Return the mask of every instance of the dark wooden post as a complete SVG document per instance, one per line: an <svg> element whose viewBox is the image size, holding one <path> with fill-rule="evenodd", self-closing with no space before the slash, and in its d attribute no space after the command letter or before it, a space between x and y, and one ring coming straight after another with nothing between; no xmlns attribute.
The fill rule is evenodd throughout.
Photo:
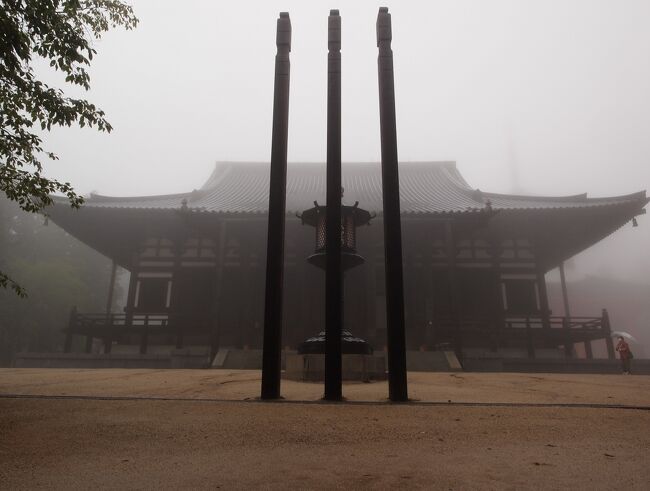
<svg viewBox="0 0 650 491"><path fill-rule="evenodd" d="M137 266L133 265L130 272L129 287L127 297L127 304L125 308L125 328L129 329L132 325L133 319L133 315L135 307L135 299L138 281L138 271ZM137 258L134 258L134 264L137 260Z"/></svg>
<svg viewBox="0 0 650 491"><path fill-rule="evenodd" d="M380 7L376 27L377 37L377 45L379 49L378 65L382 172L385 248L387 327L387 348L389 375L389 399L395 402L408 401L405 340L404 296L403 279L399 180L396 127L394 83L391 18L387 7Z"/></svg>
<svg viewBox="0 0 650 491"><path fill-rule="evenodd" d="M92 344L93 346L94 337L91 335L87 335L86 338L85 349L85 353L91 353L92 351Z"/></svg>
<svg viewBox="0 0 650 491"><path fill-rule="evenodd" d="M585 353L586 359L593 359L593 351L592 347L591 340L588 340L584 342Z"/></svg>
<svg viewBox="0 0 650 491"><path fill-rule="evenodd" d="M140 347L140 354L146 354L147 352L148 345L149 325L149 314L145 315L144 324L142 333Z"/></svg>
<svg viewBox="0 0 650 491"><path fill-rule="evenodd" d="M564 262L562 262L559 266L560 277L561 281L561 286L563 298L563 302L565 314L565 317L570 318L571 317L569 301L565 275Z"/></svg>
<svg viewBox="0 0 650 491"><path fill-rule="evenodd" d="M460 299L456 261L456 242L453 231L453 222L450 220L445 222L445 232L446 250L451 303L452 316L452 323L454 342L454 352L462 365L463 359L462 306Z"/></svg>
<svg viewBox="0 0 650 491"><path fill-rule="evenodd" d="M565 354L568 358L573 356L573 346L570 328L571 324L571 316L565 275L564 262L561 262L559 266L564 309L564 318L563 323L566 330L565 337Z"/></svg>
<svg viewBox="0 0 650 491"><path fill-rule="evenodd" d="M547 330L551 328L550 321L550 310L548 302L548 297L545 279L545 274L540 264L537 269L537 281L539 297L540 307L540 312L543 329L547 329ZM547 341L548 340L548 336L546 336Z"/></svg>
<svg viewBox="0 0 650 491"><path fill-rule="evenodd" d="M611 334L611 326L609 317L607 309L602 309L602 328L606 335L605 341L609 360L610 359L615 359L615 351Z"/></svg>
<svg viewBox="0 0 650 491"><path fill-rule="evenodd" d="M74 330L76 326L77 320L77 310L76 306L73 306L70 312L68 326L66 333L64 344L64 352L67 353L71 352L73 336Z"/></svg>
<svg viewBox="0 0 650 491"><path fill-rule="evenodd" d="M573 356L573 344L571 341L571 310L569 307L569 295L566 286L566 278L564 275L564 262L561 262L559 267L560 271L560 284L562 287L562 299L564 303L564 328L567 329L565 337L565 341L564 350L567 357ZM591 352L591 344L589 341L585 341L585 352ZM586 348L588 344L590 348Z"/></svg>
<svg viewBox="0 0 650 491"><path fill-rule="evenodd" d="M331 10L328 19L328 81L327 104L327 176L326 239L326 305L325 320L326 324L325 349L324 399L337 401L342 399L342 353L341 334L343 314L342 297L341 232L341 52L341 19L338 10Z"/></svg>
<svg viewBox="0 0 650 491"><path fill-rule="evenodd" d="M567 358L571 358L573 355L573 346L571 334L571 329L570 318L565 316L562 320L565 340L564 342L565 356Z"/></svg>
<svg viewBox="0 0 650 491"><path fill-rule="evenodd" d="M135 303L136 297L136 291L138 287L138 266L136 266L138 259L136 255L132 261L131 272L130 270L129 287L127 297L127 304L125 308L125 313L124 328L128 333L132 329L134 312L136 307ZM104 338L104 353L111 353L112 337L110 334Z"/></svg>
<svg viewBox="0 0 650 491"><path fill-rule="evenodd" d="M215 300L212 311L212 321L210 339L210 361L214 360L220 345L220 325L219 312L221 311L222 299L222 293L227 286L224 282L223 278L224 274L225 252L227 228L227 223L225 219L221 219L218 234L218 251L216 257L217 260L215 270L216 282L214 296ZM182 346L182 337L180 341Z"/></svg>
<svg viewBox="0 0 650 491"><path fill-rule="evenodd" d="M559 267L563 299L565 315L570 325L571 314L570 309L570 305L568 295L568 290L566 284L565 271L564 266L564 262L562 262ZM592 341L588 340L584 341L585 355L587 359L593 359L593 354L591 342Z"/></svg>
<svg viewBox="0 0 650 491"><path fill-rule="evenodd" d="M117 264L115 260L112 260L112 265L110 278L109 285L107 300L105 312L106 312L107 316L111 313L112 306L114 293L114 288L116 277Z"/></svg>
<svg viewBox="0 0 650 491"><path fill-rule="evenodd" d="M261 399L276 399L280 397L282 317L285 219L286 207L286 186L290 73L291 25L288 13L282 11L277 21L274 96L269 202L265 303L263 357Z"/></svg>
<svg viewBox="0 0 650 491"><path fill-rule="evenodd" d="M114 292L114 288L116 277L117 263L113 258L112 263L111 273L109 283L106 307L105 310L106 317L105 318L105 326L107 327L111 326L111 312ZM86 339L85 350L86 353L90 353L92 350L93 339L94 339L92 335L87 335Z"/></svg>
<svg viewBox="0 0 650 491"><path fill-rule="evenodd" d="M176 328L175 326L176 335L176 339L175 348L178 349L182 349L184 345L184 337L182 327L182 322L178 322ZM211 346L210 357L212 361L214 354Z"/></svg>
<svg viewBox="0 0 650 491"><path fill-rule="evenodd" d="M501 277L500 261L501 251L501 244L499 240L495 238L491 238L489 242L489 250L491 267L490 272L493 284L493 306L492 304L493 341L492 350L497 351L501 346L503 342L502 337L502 333L505 321Z"/></svg>
<svg viewBox="0 0 650 491"><path fill-rule="evenodd" d="M526 332L526 337L527 349L529 358L534 359L535 357L535 353L530 322L530 318L526 316L526 322L525 326Z"/></svg>

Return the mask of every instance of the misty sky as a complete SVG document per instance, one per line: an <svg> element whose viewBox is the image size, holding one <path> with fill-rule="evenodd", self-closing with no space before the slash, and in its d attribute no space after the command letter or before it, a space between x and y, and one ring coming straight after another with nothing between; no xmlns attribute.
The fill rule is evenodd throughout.
<svg viewBox="0 0 650 491"><path fill-rule="evenodd" d="M72 182L81 193L97 192L108 195L139 195L181 192L200 187L218 160L269 160L276 20L279 11L290 11L293 31L289 141L289 161L324 161L326 145L327 16L330 8L340 8L342 19L343 161L380 160L375 25L378 6L389 6L393 20L399 160L454 160L470 185L485 191L556 195L588 192L590 196L620 195L646 189L650 181L650 8L649 0L500 0L464 0L379 2L365 1L265 1L235 2L147 0L131 2L141 23L135 31L114 30L95 44L98 52L91 70L93 90L86 96L104 110L115 129L109 136L89 130L61 129L46 135L46 147L60 155L61 161L47 165L48 175ZM590 274L629 278L650 283L650 220L641 216L638 229L627 226L577 258L566 268L570 279Z"/></svg>

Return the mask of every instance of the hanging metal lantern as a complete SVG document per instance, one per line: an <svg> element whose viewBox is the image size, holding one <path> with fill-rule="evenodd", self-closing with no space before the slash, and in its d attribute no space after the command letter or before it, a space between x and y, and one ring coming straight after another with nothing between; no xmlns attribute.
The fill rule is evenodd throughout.
<svg viewBox="0 0 650 491"><path fill-rule="evenodd" d="M363 263L365 259L356 252L356 229L360 226L367 225L374 216L367 211L358 207L358 201L353 206L341 205L341 257L343 270L345 271ZM303 224L315 227L315 252L307 258L308 262L324 270L326 263L326 206L320 205L315 201L313 207L298 215Z"/></svg>
<svg viewBox="0 0 650 491"><path fill-rule="evenodd" d="M356 244L356 231L357 227L369 224L374 215L358 207L358 201L352 206L341 205L341 261L343 272L361 264L365 261L363 257L357 253ZM315 252L307 258L308 262L324 270L326 269L326 206L321 206L315 200L314 207L297 216L302 219L302 223L315 227ZM343 328L341 334L342 354L362 354L367 355L372 354L373 348L368 342L355 336ZM325 354L325 330L301 343L298 349L298 354Z"/></svg>

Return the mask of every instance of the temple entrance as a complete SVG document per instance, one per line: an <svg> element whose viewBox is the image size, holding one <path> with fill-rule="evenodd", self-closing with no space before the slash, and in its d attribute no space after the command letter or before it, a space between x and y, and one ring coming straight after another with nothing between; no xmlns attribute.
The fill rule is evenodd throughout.
<svg viewBox="0 0 650 491"><path fill-rule="evenodd" d="M193 336L198 336L203 338L211 332L215 293L216 279L213 268L184 268L179 270L174 277L174 300L172 306L174 315L179 323L183 325L183 331Z"/></svg>

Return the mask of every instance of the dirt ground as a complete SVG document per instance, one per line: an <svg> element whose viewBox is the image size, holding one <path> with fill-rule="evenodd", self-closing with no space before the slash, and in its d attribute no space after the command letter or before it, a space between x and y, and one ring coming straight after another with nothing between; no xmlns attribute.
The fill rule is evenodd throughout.
<svg viewBox="0 0 650 491"><path fill-rule="evenodd" d="M260 373L255 371L85 370L0 369L0 489L126 489L363 488L494 489L648 489L650 484L650 376L503 374L409 374L411 396L421 401L406 405L386 404L386 383L345 384L344 392L349 401L369 401L355 404L326 404L317 402L322 393L322 385L283 381L283 395L289 403L258 403ZM611 404L619 407L561 406L565 405ZM487 403L481 406L462 405L469 403Z"/></svg>

